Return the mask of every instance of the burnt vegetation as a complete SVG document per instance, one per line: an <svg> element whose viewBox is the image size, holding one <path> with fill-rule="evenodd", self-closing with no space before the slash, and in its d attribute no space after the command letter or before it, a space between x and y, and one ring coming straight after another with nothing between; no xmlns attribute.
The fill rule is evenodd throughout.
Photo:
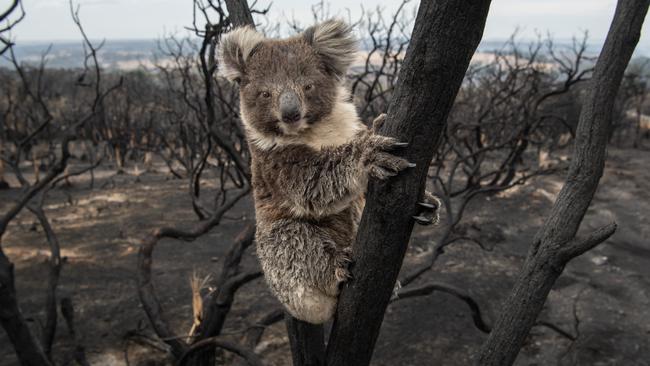
<svg viewBox="0 0 650 366"><path fill-rule="evenodd" d="M119 309L143 320L122 334L123 361L127 364L212 365L216 364L261 365L282 362L265 358L265 331L286 320L294 365L364 365L370 362L386 307L398 307L419 296L452 296L466 305L467 316L486 339L482 348L470 349L477 364L512 365L532 327L542 327L571 342L560 362L577 359L579 333L576 297L571 322L563 324L537 318L552 286L569 261L607 239L617 227L612 223L576 239L577 231L602 175L606 145L647 152L650 147L650 105L647 90L650 67L644 58L630 60L649 2L621 0L601 56L589 51L587 34L576 37L571 44L557 44L550 35L524 42L515 35L498 47L478 48L490 2L421 2L419 8L404 0L392 15L380 9L366 9L359 19L345 19L354 26L361 41L360 57L346 77L361 118L369 124L379 113L389 113L383 133L411 142L405 154L418 168L388 184L370 183L368 203L355 248L354 280L343 291L336 319L330 330L293 320L277 304L263 308L235 301L240 290L253 283L262 284L262 274L254 259L254 217L250 203L251 181L250 158L238 109L238 89L217 77L216 51L220 36L235 26L250 25L273 36L287 29L301 30L308 25L293 19L282 25L267 17L268 5L236 0L195 0L192 4L194 17L189 37L172 36L159 40L155 65L128 72L103 69L100 62L103 44L87 39L78 7L70 2L71 21L78 27L85 54L82 69L48 69L46 49L40 63L24 63L16 56L10 30L27 15L19 0L0 10L0 54L10 66L0 68L0 186L7 201L0 206L0 320L6 333L1 342L13 345L16 357L6 364L39 365L90 364L85 347L94 329L75 318L78 293L60 292L61 274L71 265L62 253L67 245L50 216L52 195L75 206L74 190L83 188L95 196L127 181L136 186L147 173L179 184L193 215L134 233L137 261L132 261L139 307ZM510 298L505 293L489 298L475 296L476 289L429 276L448 249L468 243L480 251L492 251L502 240L472 221L472 209L486 199L500 199L504 192L519 189L544 176L559 174L569 179L531 246ZM157 280L156 249L163 245L176 252L192 251L192 242L219 231L224 221L236 222L239 233L232 242L214 242L220 254L205 273L192 273L192 262L178 275L191 282L192 296L174 300L192 307L192 316L166 311L170 288ZM21 273L5 250L18 245L13 234L29 219L47 244L47 271L42 273L38 305L23 311L17 277ZM418 262L402 264L412 228L411 207L424 185L442 198L441 224L419 246ZM313 22L339 15L322 2L313 6ZM443 58L424 53L426 43L450 50ZM392 252L378 260L373 252L390 245ZM464 29L460 40L444 29ZM420 75L418 68L447 71Z"/></svg>

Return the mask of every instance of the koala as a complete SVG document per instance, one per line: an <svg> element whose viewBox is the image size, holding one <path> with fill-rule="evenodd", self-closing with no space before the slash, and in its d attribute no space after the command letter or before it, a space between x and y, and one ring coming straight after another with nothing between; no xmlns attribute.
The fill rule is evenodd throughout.
<svg viewBox="0 0 650 366"><path fill-rule="evenodd" d="M364 196L369 176L384 180L415 164L391 153L406 145L392 138L379 135L362 123L348 93L343 86L344 75L356 56L356 41L349 26L336 19L312 26L298 35L284 39L269 39L249 27L237 28L222 36L218 52L220 75L239 85L241 118L244 125L251 154L252 183L257 221L256 250L267 284L292 317L315 324L324 323L334 315L341 284L351 277L347 267L351 260L351 249L365 202ZM426 225L437 220L438 201L432 196L429 201L421 203L424 213L413 218L418 222ZM383 122L384 116L375 119L375 128Z"/></svg>

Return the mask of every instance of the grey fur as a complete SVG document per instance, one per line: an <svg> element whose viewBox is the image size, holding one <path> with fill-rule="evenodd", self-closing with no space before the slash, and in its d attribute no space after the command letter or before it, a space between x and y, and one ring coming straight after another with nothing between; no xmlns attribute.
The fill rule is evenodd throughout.
<svg viewBox="0 0 650 366"><path fill-rule="evenodd" d="M352 33L352 28L342 21L333 19L316 25L307 29L304 34L307 40L314 48L319 55L324 58L332 74L340 78L344 76L347 69L354 61L357 54L357 42Z"/></svg>
<svg viewBox="0 0 650 366"><path fill-rule="evenodd" d="M355 56L355 42L349 27L342 22L333 20L311 27L303 34L283 40L260 39L248 30L237 29L223 37L220 52L225 75L230 80L240 79L241 116L246 128L252 159L252 176L257 222L256 243L258 256L268 284L273 293L294 317L312 323L323 323L332 317L336 307L340 284L349 278L348 266L351 256L351 249L365 201L364 196L369 176L386 179L413 165L406 160L390 153L404 145L392 138L379 135L362 124L340 81ZM298 121L283 122L281 109L287 102L281 98L289 94L293 95L291 107L301 111ZM381 116L377 120L378 126L385 118Z"/></svg>
<svg viewBox="0 0 650 366"><path fill-rule="evenodd" d="M217 56L220 67L219 74L232 82L239 82L245 70L245 63L256 45L263 41L266 38L251 27L246 26L234 30L223 36L220 41L219 51Z"/></svg>
<svg viewBox="0 0 650 366"><path fill-rule="evenodd" d="M276 147L268 152L253 148L255 197L258 224L257 237L257 253L270 288L291 314L296 318L313 323L321 323L330 319L334 312L340 284L349 277L347 265L350 260L351 244L355 237L364 202L363 198L369 174L381 179L390 177L408 167L408 161L387 153L396 148L394 139L373 134L369 131L362 131L350 143L317 151L307 146L293 145Z"/></svg>

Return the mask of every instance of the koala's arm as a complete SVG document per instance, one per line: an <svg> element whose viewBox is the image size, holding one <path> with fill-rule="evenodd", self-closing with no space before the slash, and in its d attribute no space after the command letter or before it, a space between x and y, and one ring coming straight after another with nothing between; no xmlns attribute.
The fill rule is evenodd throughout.
<svg viewBox="0 0 650 366"><path fill-rule="evenodd" d="M266 172L267 178L272 180L274 188L278 193L283 195L293 213L302 216L319 217L340 211L365 192L369 175L382 179L392 176L412 165L407 160L395 156L387 152L403 145L391 138L376 135L368 131L363 131L351 142L337 147L327 148L317 151L305 146L287 146L265 157L272 167Z"/></svg>

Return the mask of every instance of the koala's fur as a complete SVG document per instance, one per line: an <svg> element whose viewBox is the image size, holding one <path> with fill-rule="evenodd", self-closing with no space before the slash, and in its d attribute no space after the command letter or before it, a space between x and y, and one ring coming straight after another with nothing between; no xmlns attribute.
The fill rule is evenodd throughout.
<svg viewBox="0 0 650 366"><path fill-rule="evenodd" d="M331 20L314 26L299 35L282 40L268 39L251 28L237 28L222 37L219 52L220 75L240 85L240 107L252 157L252 175L257 223L257 252L266 280L272 291L294 317L312 323L322 323L331 318L336 308L339 285L349 277L347 265L350 260L350 252L364 204L364 195L369 175L384 179L414 165L387 152L402 145L391 138L376 135L362 124L348 95L342 86L342 79L356 55L356 42L349 27L342 22Z"/></svg>

